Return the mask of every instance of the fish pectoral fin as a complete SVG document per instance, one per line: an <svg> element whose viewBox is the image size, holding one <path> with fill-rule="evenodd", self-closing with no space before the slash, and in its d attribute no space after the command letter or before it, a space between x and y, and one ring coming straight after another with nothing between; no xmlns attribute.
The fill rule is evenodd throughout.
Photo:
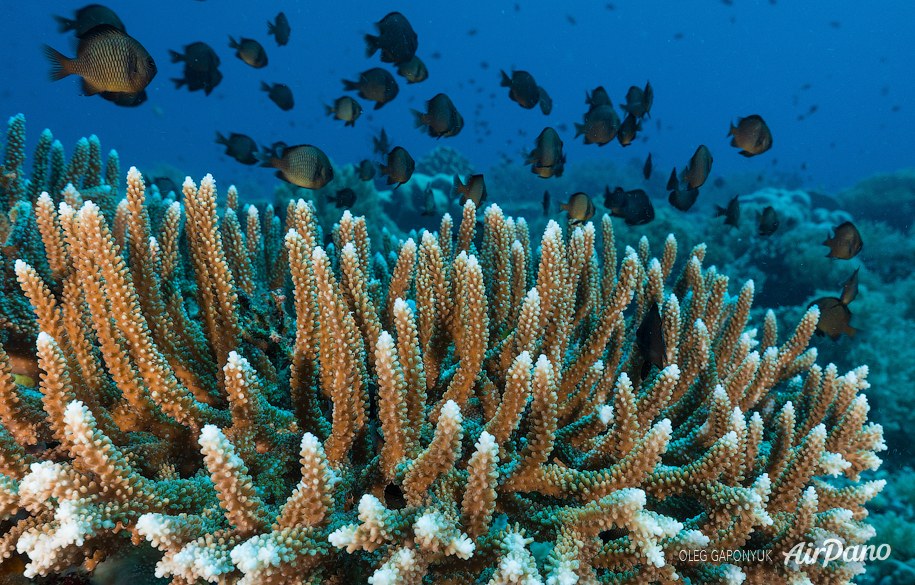
<svg viewBox="0 0 915 585"><path fill-rule="evenodd" d="M82 90L84 95L90 96L95 95L102 92L103 90L95 86L87 79L83 77L82 84Z"/></svg>

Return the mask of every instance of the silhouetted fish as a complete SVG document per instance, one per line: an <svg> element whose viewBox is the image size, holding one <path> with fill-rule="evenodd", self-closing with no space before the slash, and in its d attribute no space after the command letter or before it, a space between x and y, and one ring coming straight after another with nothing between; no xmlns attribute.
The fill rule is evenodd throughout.
<svg viewBox="0 0 915 585"><path fill-rule="evenodd" d="M848 305L857 298L859 286L858 285L858 275L860 269L856 269L848 279L843 283L843 287L840 299L843 304Z"/></svg>
<svg viewBox="0 0 915 585"><path fill-rule="evenodd" d="M689 189L693 189L701 187L707 179L712 165L713 159L709 149L704 145L700 145L692 156L688 165L683 171L681 177L681 181L684 181Z"/></svg>
<svg viewBox="0 0 915 585"><path fill-rule="evenodd" d="M540 90L536 82L533 77L529 72L521 70L517 70L512 72L511 78L503 71L501 71L501 86L510 88L509 93L510 99L526 109L532 109L538 104L540 97Z"/></svg>
<svg viewBox="0 0 915 585"><path fill-rule="evenodd" d="M476 207L480 208L482 204L486 199L488 194L486 188L483 174L476 174L468 177L466 184L463 183L459 175L455 175L453 179L453 185L454 191L460 195L460 203L462 206L469 200L473 201Z"/></svg>
<svg viewBox="0 0 915 585"><path fill-rule="evenodd" d="M612 101L604 86L599 86L590 92L586 92L586 103L589 107L590 110L600 106L612 106Z"/></svg>
<svg viewBox="0 0 915 585"><path fill-rule="evenodd" d="M415 169L415 161L407 151L403 147L397 146L387 155L387 164L379 166L382 174L387 177L387 184L392 185L396 184L395 190L405 183L409 181Z"/></svg>
<svg viewBox="0 0 915 585"><path fill-rule="evenodd" d="M737 125L731 124L728 135L733 136L730 145L743 149L738 153L748 158L760 154L770 149L772 145L772 134L764 120L759 115L751 115L744 118L739 118Z"/></svg>
<svg viewBox="0 0 915 585"><path fill-rule="evenodd" d="M256 154L258 150L255 141L250 137L246 135L237 133L231 133L228 138L217 131L215 143L226 146L225 154L246 165L252 165L258 162Z"/></svg>
<svg viewBox="0 0 915 585"><path fill-rule="evenodd" d="M362 113L362 107L357 101L349 96L342 96L334 101L333 105L325 105L326 114L340 120L344 121L346 126L353 126Z"/></svg>
<svg viewBox="0 0 915 585"><path fill-rule="evenodd" d="M666 367L666 346L663 334L662 321L657 303L653 301L636 331L636 344L643 360L641 374L643 380L648 374L652 365L660 370Z"/></svg>
<svg viewBox="0 0 915 585"><path fill-rule="evenodd" d="M372 137L373 145L373 149L375 153L384 156L386 156L390 149L391 145L385 130L383 127L378 137Z"/></svg>
<svg viewBox="0 0 915 585"><path fill-rule="evenodd" d="M221 81L223 77L218 68L221 62L217 54L208 44L201 42L195 42L185 46L183 54L173 50L169 50L172 63L184 62L183 78L172 78L177 90L186 85L189 91L203 90L207 96Z"/></svg>
<svg viewBox="0 0 915 585"><path fill-rule="evenodd" d="M344 89L348 91L357 91L359 96L365 99L376 102L373 109L378 110L397 96L399 92L398 84L392 75L386 70L379 68L372 68L361 73L357 81L343 80Z"/></svg>
<svg viewBox="0 0 915 585"><path fill-rule="evenodd" d="M715 217L725 217L724 225L729 225L735 228L739 227L740 211L739 195L735 195L729 202L726 207L723 207L716 205Z"/></svg>
<svg viewBox="0 0 915 585"><path fill-rule="evenodd" d="M831 297L823 297L811 302L808 308L815 305L820 309L820 317L816 327L816 334L820 336L824 335L830 337L834 342L843 334L853 338L858 331L850 325L852 314L848 307L839 298Z"/></svg>
<svg viewBox="0 0 915 585"><path fill-rule="evenodd" d="M605 186L604 197L604 206L610 210L612 216L623 218L626 225L633 226L647 224L655 218L655 212L653 206L646 192L641 189L626 191L619 186L612 192Z"/></svg>
<svg viewBox="0 0 915 585"><path fill-rule="evenodd" d="M357 199L357 195L353 189L347 187L336 191L336 194L328 197L328 200L334 203L337 208L351 208L355 203Z"/></svg>
<svg viewBox="0 0 915 585"><path fill-rule="evenodd" d="M262 91L267 92L270 99L283 111L290 111L294 106L294 98L291 90L286 84L280 83L274 83L272 86L262 81L261 86Z"/></svg>
<svg viewBox="0 0 915 585"><path fill-rule="evenodd" d="M758 234L761 236L769 236L776 232L779 226L779 220L775 209L771 206L766 206L762 212L758 212Z"/></svg>
<svg viewBox="0 0 915 585"><path fill-rule="evenodd" d="M591 108L585 115L583 124L575 124L576 136L584 135L584 144L590 144L605 145L614 139L620 127L620 121L618 116L612 106L606 105Z"/></svg>
<svg viewBox="0 0 915 585"><path fill-rule="evenodd" d="M312 189L321 189L335 177L332 165L326 154L320 149L312 145L298 145L284 148L281 157L270 157L263 161L261 166L270 167L277 169L276 176L281 179L297 186Z"/></svg>
<svg viewBox="0 0 915 585"><path fill-rule="evenodd" d="M844 222L835 228L835 234L827 239L822 243L830 248L830 250L826 257L840 259L850 259L856 256L860 252L863 247L863 242L860 233L856 227L852 222Z"/></svg>
<svg viewBox="0 0 915 585"><path fill-rule="evenodd" d="M375 24L380 34L376 35L365 35L364 39L366 44L366 55L370 57L380 50L382 62L399 64L406 62L413 58L418 47L418 37L407 18L399 12L391 12Z"/></svg>
<svg viewBox="0 0 915 585"><path fill-rule="evenodd" d="M653 89L649 81L643 89L632 85L627 92L626 101L621 107L626 112L638 118L645 117L650 117L650 110L653 103Z"/></svg>
<svg viewBox="0 0 915 585"><path fill-rule="evenodd" d="M642 170L644 179L647 180L651 177L653 167L652 162L652 155L650 152L647 156Z"/></svg>
<svg viewBox="0 0 915 585"><path fill-rule="evenodd" d="M549 216L550 212L551 202L551 197L549 191L545 190L543 194L542 203L543 216Z"/></svg>
<svg viewBox="0 0 915 585"><path fill-rule="evenodd" d="M429 136L437 138L456 136L462 130L464 123L463 118L447 95L440 92L426 103L427 109L425 113L412 109L417 129L426 126Z"/></svg>
<svg viewBox="0 0 915 585"><path fill-rule="evenodd" d="M285 14L282 11L278 13L273 22L267 22L268 30L268 34L273 35L278 46L283 46L287 44L290 36L291 30L288 20Z"/></svg>
<svg viewBox="0 0 915 585"><path fill-rule="evenodd" d="M81 38L92 29L100 25L109 25L116 29L126 33L126 28L121 20L114 11L107 7L99 4L89 4L77 10L72 20L61 16L53 16L58 24L58 32L63 33L73 30L77 38Z"/></svg>
<svg viewBox="0 0 915 585"><path fill-rule="evenodd" d="M538 136L535 149L526 158L526 164L531 164L531 171L542 178L548 178L554 176L561 176L564 170L565 158L563 151L563 143L554 129L547 126Z"/></svg>
<svg viewBox="0 0 915 585"><path fill-rule="evenodd" d="M640 125L634 115L630 113L626 117L620 126L616 137L621 146L625 147L630 145L636 137L636 133L640 129Z"/></svg>
<svg viewBox="0 0 915 585"><path fill-rule="evenodd" d="M356 168L356 173L360 180L365 181L369 181L373 179L375 175L376 171L374 165L367 159L363 159Z"/></svg>

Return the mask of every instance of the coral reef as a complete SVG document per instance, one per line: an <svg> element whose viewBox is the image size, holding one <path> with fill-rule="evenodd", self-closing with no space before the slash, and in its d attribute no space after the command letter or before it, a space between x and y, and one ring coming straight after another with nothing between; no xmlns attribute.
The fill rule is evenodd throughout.
<svg viewBox="0 0 915 585"><path fill-rule="evenodd" d="M451 176L472 174L474 171L471 162L454 148L440 145L435 147L426 154L417 162L415 172L427 175L434 175L440 173Z"/></svg>
<svg viewBox="0 0 915 585"><path fill-rule="evenodd" d="M73 188L63 197L42 192L35 197L47 270L30 257L15 261L15 275L37 318L38 389L18 385L6 353L0 353L0 506L5 521L0 558L27 554L26 576L93 569L108 556L144 540L163 552L155 572L178 583L491 583L825 583L846 583L864 569L860 562L800 565L782 562L782 552L831 537L856 545L873 536L864 506L885 484L858 477L880 465L882 428L868 421L867 367L846 372L816 364L817 351L808 348L819 314L807 309L794 330L783 337L770 311L760 329L748 328L755 286L749 281L732 297L728 278L713 267L703 268L706 246L697 245L677 264L678 240L668 235L656 259L646 238L618 253L610 217L565 232L553 221L536 244L525 220L489 206L479 229L475 207L468 201L456 226L450 215L415 239L382 238L380 252L372 252L369 221L348 212L323 232L315 205L302 199L288 205L283 231L273 209L241 208L234 188L220 211L213 177L184 182L181 199L152 214L141 174L131 168L125 197L111 216ZM661 309L662 367L650 366L635 333L654 302ZM714 554L734 550L773 555L770 564Z"/></svg>

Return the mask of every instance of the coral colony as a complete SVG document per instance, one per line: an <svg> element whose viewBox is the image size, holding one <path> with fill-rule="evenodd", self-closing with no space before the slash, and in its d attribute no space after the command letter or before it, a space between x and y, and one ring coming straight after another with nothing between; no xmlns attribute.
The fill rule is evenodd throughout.
<svg viewBox="0 0 915 585"><path fill-rule="evenodd" d="M0 559L24 554L26 577L93 569L107 559L150 544L159 551L155 573L176 583L550 583L847 583L865 567L856 557L817 564L782 562L788 552L833 539L851 548L872 537L864 505L883 488L883 481L861 481L858 475L881 465L882 427L868 422L866 366L843 374L807 348L820 314L809 308L793 331L779 333L771 310L757 329L749 321L755 286L748 281L732 296L727 276L704 264L703 244L682 254L674 237L618 250L609 216L565 230L552 220L542 234L531 234L523 217L507 217L496 204L482 210L482 228L471 200L457 219L445 213L438 230L369 240L371 220L344 212L336 225L319 225L312 203L293 199L285 210L241 205L234 187L219 206L214 178L186 179L179 194L157 193L133 167L127 172L125 195L115 152L103 163L97 138L80 141L69 160L48 131L40 137L31 174L24 173L24 118L11 118L0 190L2 294L0 370ZM636 334L650 310L659 314L663 352L651 364Z"/></svg>

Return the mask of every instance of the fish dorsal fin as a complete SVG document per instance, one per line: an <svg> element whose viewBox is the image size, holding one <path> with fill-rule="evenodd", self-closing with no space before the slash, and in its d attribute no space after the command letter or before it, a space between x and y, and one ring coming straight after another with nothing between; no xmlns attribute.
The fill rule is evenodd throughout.
<svg viewBox="0 0 915 585"><path fill-rule="evenodd" d="M99 38L126 36L126 33L109 24L100 24L90 29L80 40L80 49L94 40Z"/></svg>

